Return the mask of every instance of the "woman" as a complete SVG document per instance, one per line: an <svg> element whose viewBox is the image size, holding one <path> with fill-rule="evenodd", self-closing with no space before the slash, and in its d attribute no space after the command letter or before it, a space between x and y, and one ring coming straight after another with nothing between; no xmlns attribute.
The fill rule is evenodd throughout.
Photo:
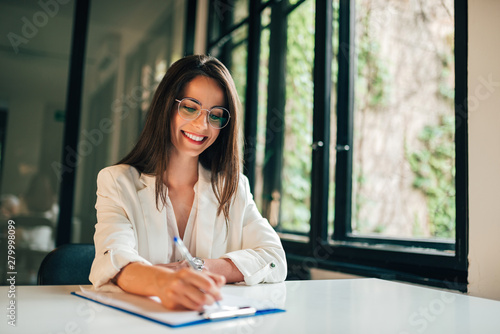
<svg viewBox="0 0 500 334"><path fill-rule="evenodd" d="M287 276L285 255L278 236L258 211L249 190L248 180L240 172L237 137L239 101L233 80L225 66L212 56L189 56L178 61L170 67L160 84L153 98L144 128L136 145L129 154L116 165L104 169L99 173L96 208L98 221L95 234L96 255L89 278L96 288L110 287L114 284L126 291L142 295L157 295L168 309L180 308L199 309L220 299L220 287L226 282L244 282L249 285L264 282L281 282ZM173 236L180 237L198 262L201 272L190 270L173 243Z"/></svg>

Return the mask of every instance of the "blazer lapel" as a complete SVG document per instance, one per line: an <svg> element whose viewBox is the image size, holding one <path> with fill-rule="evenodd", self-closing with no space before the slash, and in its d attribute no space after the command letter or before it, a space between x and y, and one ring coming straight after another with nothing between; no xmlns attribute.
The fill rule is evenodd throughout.
<svg viewBox="0 0 500 334"><path fill-rule="evenodd" d="M159 203L160 211L156 207L155 184L155 177L143 174L141 174L140 179L145 187L137 191L144 218L144 223L147 233L147 241L150 260L153 263L165 263L168 259L168 245L170 244L170 240L165 240L165 236L168 236L168 232L166 214L166 210L162 203Z"/></svg>

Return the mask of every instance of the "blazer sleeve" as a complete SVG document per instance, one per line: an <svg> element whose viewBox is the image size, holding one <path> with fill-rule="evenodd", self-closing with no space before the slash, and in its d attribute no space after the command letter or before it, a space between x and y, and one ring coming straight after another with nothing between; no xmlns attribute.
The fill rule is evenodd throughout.
<svg viewBox="0 0 500 334"><path fill-rule="evenodd" d="M98 173L97 184L97 199L95 207L97 211L97 221L94 239L96 254L91 269L89 279L97 290L110 282L124 266L132 262L141 262L152 265L151 263L139 255L137 249L137 236L132 224L127 215L121 196L121 192L114 177L109 168L105 168Z"/></svg>
<svg viewBox="0 0 500 334"><path fill-rule="evenodd" d="M287 274L287 266L285 253L278 235L269 223L267 219L263 218L257 208L250 190L247 177L242 176L243 180L245 199L245 205L243 213L242 245L241 250L234 251L221 256L224 258L230 258L244 276L244 280L247 285L252 285L260 283L275 283L284 281Z"/></svg>

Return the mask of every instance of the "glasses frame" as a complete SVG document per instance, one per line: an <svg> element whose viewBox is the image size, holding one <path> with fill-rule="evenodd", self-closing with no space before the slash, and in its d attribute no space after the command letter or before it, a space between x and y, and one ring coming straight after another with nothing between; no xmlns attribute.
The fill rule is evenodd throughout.
<svg viewBox="0 0 500 334"><path fill-rule="evenodd" d="M218 106L211 109L207 109L201 108L201 106L198 101L192 98L187 97L179 100L180 99L175 99L176 102L178 102L178 115L183 119L188 121L192 121L198 118L201 114L203 110L207 111L206 118L207 116L207 121L210 126L216 129L222 129L226 127L228 125L231 118L231 115L228 109L221 107ZM185 100L189 100L195 103L200 106L199 112L198 113L195 117L190 119L183 117L181 111L180 112L180 107L181 103ZM225 125L221 127L216 127L210 122L209 117L212 112L213 111L211 110L215 108L226 110L228 115L228 119Z"/></svg>

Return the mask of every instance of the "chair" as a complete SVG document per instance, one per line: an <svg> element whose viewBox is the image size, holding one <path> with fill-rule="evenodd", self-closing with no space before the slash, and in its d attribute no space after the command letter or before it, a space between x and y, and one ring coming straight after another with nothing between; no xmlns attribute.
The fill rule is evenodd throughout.
<svg viewBox="0 0 500 334"><path fill-rule="evenodd" d="M95 248L93 244L65 244L55 249L46 256L42 262L38 274L38 285L67 285L90 284L89 278L90 270L95 254Z"/></svg>

